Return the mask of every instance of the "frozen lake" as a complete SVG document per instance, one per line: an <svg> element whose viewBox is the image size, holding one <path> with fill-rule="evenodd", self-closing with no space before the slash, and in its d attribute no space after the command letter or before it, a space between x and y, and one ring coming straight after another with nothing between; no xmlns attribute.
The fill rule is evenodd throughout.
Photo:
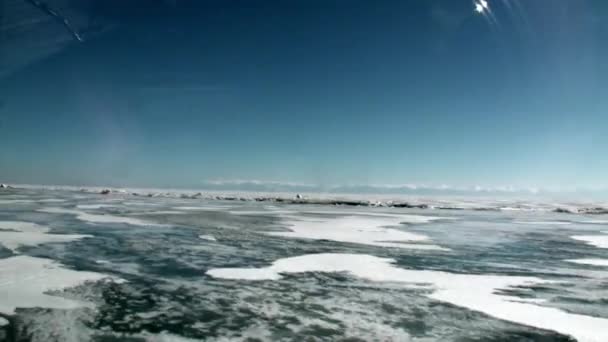
<svg viewBox="0 0 608 342"><path fill-rule="evenodd" d="M557 341L608 342L608 215L559 214L548 210L441 210L406 208L360 207L134 196L126 194L103 195L62 190L4 189L0 190L0 340L13 341L303 341Z"/></svg>

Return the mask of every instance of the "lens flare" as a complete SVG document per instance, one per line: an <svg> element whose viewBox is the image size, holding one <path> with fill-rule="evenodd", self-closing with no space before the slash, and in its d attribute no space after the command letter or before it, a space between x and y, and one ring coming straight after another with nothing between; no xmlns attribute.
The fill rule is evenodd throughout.
<svg viewBox="0 0 608 342"><path fill-rule="evenodd" d="M492 10L488 1L489 0L473 0L474 10L475 13L480 14L485 17L489 24L496 27L498 26L498 22Z"/></svg>

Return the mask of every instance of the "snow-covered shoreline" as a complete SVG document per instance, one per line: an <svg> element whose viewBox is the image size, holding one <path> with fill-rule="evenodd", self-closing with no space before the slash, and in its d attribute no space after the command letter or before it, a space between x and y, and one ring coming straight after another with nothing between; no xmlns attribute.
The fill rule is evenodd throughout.
<svg viewBox="0 0 608 342"><path fill-rule="evenodd" d="M12 185L12 192L20 189L57 191L68 191L91 194L97 194L114 197L146 197L177 198L187 200L206 200L256 202L264 202L303 205L319 205L402 208L440 210L506 211L523 211L530 212L537 211L570 214L595 215L608 215L608 202L572 201L563 201L532 199L493 199L486 196L427 196L380 194L313 193L273 192L239 191L226 191L194 189L126 188L60 186L52 185L26 185Z"/></svg>

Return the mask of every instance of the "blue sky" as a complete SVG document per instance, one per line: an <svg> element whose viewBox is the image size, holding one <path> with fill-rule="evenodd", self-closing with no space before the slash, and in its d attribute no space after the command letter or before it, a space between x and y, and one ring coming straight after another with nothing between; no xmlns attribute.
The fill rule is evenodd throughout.
<svg viewBox="0 0 608 342"><path fill-rule="evenodd" d="M245 180L313 184L321 186L411 184L439 187L502 187L563 189L608 187L608 95L608 37L607 6L604 1L488 0L496 21L475 13L471 0L356 1L317 0L309 1L245 1L175 2L175 6L105 8L101 15L113 13L117 26L105 35L77 44L1 79L0 136L0 180L4 182L88 185L194 187Z"/></svg>

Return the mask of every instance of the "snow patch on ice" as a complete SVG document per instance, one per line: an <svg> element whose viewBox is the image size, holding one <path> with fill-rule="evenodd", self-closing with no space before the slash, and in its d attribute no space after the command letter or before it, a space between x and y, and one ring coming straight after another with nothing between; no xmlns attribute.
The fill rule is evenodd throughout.
<svg viewBox="0 0 608 342"><path fill-rule="evenodd" d="M267 232L268 235L279 236L290 238L297 238L319 240L327 240L384 247L391 247L411 249L446 250L440 246L420 243L429 241L428 236L385 227L392 226L398 226L403 222L424 220L414 215L374 216L363 215L359 216L347 216L331 218L315 218L287 216L290 232Z"/></svg>
<svg viewBox="0 0 608 342"><path fill-rule="evenodd" d="M570 260L565 260L565 261L573 263L588 265L599 266L608 266L608 259L568 259Z"/></svg>
<svg viewBox="0 0 608 342"><path fill-rule="evenodd" d="M201 239L211 241L217 241L217 240L214 236L210 235L199 235L198 237Z"/></svg>
<svg viewBox="0 0 608 342"><path fill-rule="evenodd" d="M77 240L88 237L93 237L90 235L68 234L49 234L39 233L17 232L0 232L0 244L4 245L7 248L14 252L20 247L25 246L33 246L48 243L63 243Z"/></svg>
<svg viewBox="0 0 608 342"><path fill-rule="evenodd" d="M514 221L513 223L517 224L532 225L571 225L572 223L573 222L563 221Z"/></svg>
<svg viewBox="0 0 608 342"><path fill-rule="evenodd" d="M280 209L268 208L267 209L253 210L229 210L228 212L233 215L258 216L261 215L279 215L277 216L283 215L294 214L294 211L284 209Z"/></svg>
<svg viewBox="0 0 608 342"><path fill-rule="evenodd" d="M34 223L13 221L0 221L0 244L9 249L15 253L18 248L24 246L33 246L48 243L57 243L73 241L88 237L92 237L91 235L69 234L48 234L49 228Z"/></svg>
<svg viewBox="0 0 608 342"><path fill-rule="evenodd" d="M38 210L39 212L75 215L77 219L88 222L93 223L121 223L133 225L146 226L161 226L158 224L152 223L136 218L128 217L124 217L102 214L90 214L82 211L60 208L44 208Z"/></svg>
<svg viewBox="0 0 608 342"><path fill-rule="evenodd" d="M64 199L48 198L50 199L43 199L39 200L39 202L48 203L61 203L67 201Z"/></svg>
<svg viewBox="0 0 608 342"><path fill-rule="evenodd" d="M578 221L579 223L590 224L604 225L608 225L608 220L597 220L593 219L595 220L584 220Z"/></svg>
<svg viewBox="0 0 608 342"><path fill-rule="evenodd" d="M205 273L214 278L242 280L275 280L282 279L278 271L272 267L268 268L262 268L258 269L254 268L218 268L209 270Z"/></svg>
<svg viewBox="0 0 608 342"><path fill-rule="evenodd" d="M166 332L161 332L157 334L148 333L146 332L138 334L132 336L137 337L143 337L146 342L199 342L201 340L188 338L176 335Z"/></svg>
<svg viewBox="0 0 608 342"><path fill-rule="evenodd" d="M0 200L0 204L28 204L35 203L35 201L33 200L24 200L18 199L10 200L6 200L2 199L4 200Z"/></svg>
<svg viewBox="0 0 608 342"><path fill-rule="evenodd" d="M347 211L349 210L341 211L328 211L324 210L322 211L305 211L303 213L336 215L345 216L383 217L385 218L388 217L399 219L399 223L420 224L424 223L428 223L434 221L446 219L453 219L450 218L435 216L418 215L410 214L401 214L381 212L365 212Z"/></svg>
<svg viewBox="0 0 608 342"><path fill-rule="evenodd" d="M98 209L107 208L116 207L116 205L108 204L85 204L83 205L77 205L77 208L80 209Z"/></svg>
<svg viewBox="0 0 608 342"><path fill-rule="evenodd" d="M271 266L263 268L223 268L207 270L207 274L213 278L256 280L276 280L281 278L281 273L330 272L346 272L357 277L377 282L397 282L421 284L428 284L434 288L434 292L429 295L430 298L484 313L500 319L543 329L551 330L574 337L580 342L599 342L608 340L608 319L568 313L555 308L545 307L539 305L514 301L514 297L497 294L498 290L549 282L540 278L530 277L455 274L446 272L402 269L394 266L395 260L360 254L329 254L316 254L280 259L274 262Z"/></svg>
<svg viewBox="0 0 608 342"><path fill-rule="evenodd" d="M576 240L583 241L590 245L600 248L608 248L608 235L582 235L580 236L572 236L571 238Z"/></svg>
<svg viewBox="0 0 608 342"><path fill-rule="evenodd" d="M26 256L16 256L0 260L0 290L2 294L0 302L0 312L7 315L12 315L18 307L26 308L37 307L64 309L69 309L84 306L90 306L90 303L48 295L48 291L59 290L76 286L88 281L97 281L109 277L103 274L92 272L76 271L64 268L58 263L51 260ZM120 280L115 278L116 282Z"/></svg>
<svg viewBox="0 0 608 342"><path fill-rule="evenodd" d="M174 207L172 208L176 210L195 211L199 210L204 211L221 211L223 210L232 208L232 206L222 206L218 205L216 206L180 206Z"/></svg>
<svg viewBox="0 0 608 342"><path fill-rule="evenodd" d="M155 211L143 212L139 214L146 215L180 215L187 214L187 212L170 210L163 210L159 211Z"/></svg>
<svg viewBox="0 0 608 342"><path fill-rule="evenodd" d="M0 230L6 230L22 232L44 233L48 232L49 228L48 227L39 225L35 223L18 221L0 221Z"/></svg>

